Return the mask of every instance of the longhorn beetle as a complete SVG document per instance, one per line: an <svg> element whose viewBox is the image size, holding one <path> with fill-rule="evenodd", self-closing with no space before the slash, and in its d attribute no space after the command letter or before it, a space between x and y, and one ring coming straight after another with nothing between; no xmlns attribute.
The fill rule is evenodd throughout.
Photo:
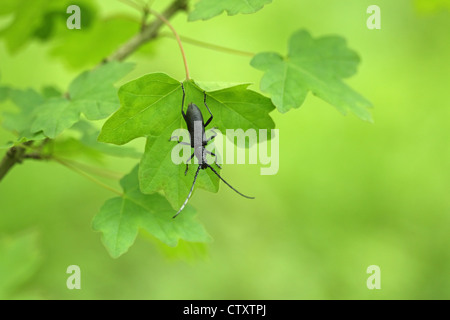
<svg viewBox="0 0 450 320"><path fill-rule="evenodd" d="M198 106L193 103L189 103L186 114L184 111L185 90L182 82L181 85L183 93L181 108L181 113L186 123L190 137L190 143L179 140L179 137L173 136L168 140L171 141L174 137L179 144L190 145L194 150L191 156L186 160L185 176L187 174L189 166L188 163L194 156L198 159L198 165L190 191L185 201L173 218L175 218L184 208L192 194L197 177L199 173L200 169L210 168L212 172L216 175L228 186L237 193L245 198L254 199L254 197L247 196L239 192L220 176L214 168L207 163L206 154L209 154L215 157L215 164L220 168L221 168L219 164L217 164L217 155L206 149L207 143L216 137L217 133L213 131L214 135L207 139L205 132L205 128L210 124L213 119L213 115L206 103L206 93L204 90L204 104L210 115L210 117L205 123L201 112Z"/></svg>

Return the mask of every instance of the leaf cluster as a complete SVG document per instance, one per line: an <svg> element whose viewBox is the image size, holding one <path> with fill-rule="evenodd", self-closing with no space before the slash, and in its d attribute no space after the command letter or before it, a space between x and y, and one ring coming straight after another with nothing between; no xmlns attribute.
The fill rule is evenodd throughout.
<svg viewBox="0 0 450 320"><path fill-rule="evenodd" d="M355 74L360 60L357 54L347 47L346 41L338 36L313 37L305 29L294 32L289 41L287 54L264 52L256 54L250 61L251 66L263 72L259 89L269 97L248 89L248 84L229 85L218 89L209 89L207 84L188 79L181 82L163 73L150 73L125 83L118 89L115 85L133 69L133 64L114 61L98 65L99 61L139 30L138 18L123 15L99 18L94 2L80 1L84 15L82 33L61 27L68 1L55 2L40 0L5 0L0 9L0 15L13 15L12 24L0 31L0 35L10 52L15 53L23 49L29 41L52 41L50 54L63 58L68 65L75 68L96 67L79 74L64 91L50 86L39 90L32 88L23 89L0 84L0 103L14 105L14 109L2 112L2 126L16 135L16 140L3 144L2 149L20 146L36 157L57 160L78 153L88 154L95 158L105 155L137 158L140 162L120 180L121 189L116 197L107 200L93 220L93 229L102 233L102 240L112 257L118 257L128 250L141 230L169 246L175 246L180 242L200 243L209 241L210 237L195 216L197 211L189 205L177 219L171 219L184 201L192 183L195 170L189 170L186 176L184 165L175 165L171 160L171 152L176 143L168 141L174 130L186 127L181 111L182 99L182 83L186 91L185 105L192 102L202 107L205 93L208 105L214 115L213 125L223 132L227 129L274 129L275 125L270 113L277 109L282 114L302 106L309 92L329 103L343 113L350 111L362 119L371 121L370 102L347 85L343 80ZM256 13L272 0L199 0L188 15L188 21L207 20L225 12L229 15ZM220 179L209 170L201 170L196 186L209 192L218 192ZM145 139L145 150L138 151L126 145L136 139ZM98 119L104 121L101 131L97 124Z"/></svg>

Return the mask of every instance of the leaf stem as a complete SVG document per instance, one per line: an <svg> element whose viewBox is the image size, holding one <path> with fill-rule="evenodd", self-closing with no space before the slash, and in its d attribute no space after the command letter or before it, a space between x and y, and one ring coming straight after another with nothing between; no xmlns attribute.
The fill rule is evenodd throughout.
<svg viewBox="0 0 450 320"><path fill-rule="evenodd" d="M142 31L145 27L145 20L148 13L150 13L157 17L160 20L170 28L179 46L183 60L184 66L185 68L186 80L190 80L186 56L184 50L180 37L175 29L171 23L162 15L158 12L152 9L147 5L141 6L135 2L131 0L118 0L123 3L128 5L138 10L139 11L143 11L144 15L143 16L143 24Z"/></svg>
<svg viewBox="0 0 450 320"><path fill-rule="evenodd" d="M148 7L148 11L166 24L171 30L179 46L183 60L185 69L186 76L186 80L190 79L189 75L189 71L187 63L187 61L183 46L179 35L171 23L163 16L154 10Z"/></svg>
<svg viewBox="0 0 450 320"><path fill-rule="evenodd" d="M151 23L142 28L140 32L131 38L117 49L117 50L103 60L102 63L106 63L110 61L123 61L127 57L137 50L140 46L148 42L156 37L161 27L164 23L162 19L156 19ZM187 6L187 0L174 0L164 11L161 15L166 19L169 19L179 11L186 10ZM136 9L142 12L147 9L143 7L138 8L139 5L128 0L121 1L124 3L131 6Z"/></svg>
<svg viewBox="0 0 450 320"><path fill-rule="evenodd" d="M25 142L11 147L8 150L0 163L0 181L4 178L7 173L17 164L23 163L23 160L28 159L43 160L47 158L40 153L42 147L49 141L46 139L38 146L35 148L31 147L35 141L31 140ZM27 154L27 150L31 152Z"/></svg>
<svg viewBox="0 0 450 320"><path fill-rule="evenodd" d="M87 173L73 165L63 160L56 157L52 157L52 159L71 170L81 175L95 183L100 186L110 191L115 193L120 196L123 196L123 193L105 184L99 180L93 177Z"/></svg>
<svg viewBox="0 0 450 320"><path fill-rule="evenodd" d="M180 35L180 38L183 42L192 44L193 45L213 50L231 54L243 56L252 57L256 54L251 52L239 50L213 44L201 41L188 37ZM162 32L158 34L161 36L168 37L174 39L174 36L170 33Z"/></svg>
<svg viewBox="0 0 450 320"><path fill-rule="evenodd" d="M109 179L118 180L124 175L120 173L115 171L114 171L97 167L82 163L69 159L63 159L58 157L58 159L65 161L65 162L77 167L80 169L93 174L97 176L102 177Z"/></svg>

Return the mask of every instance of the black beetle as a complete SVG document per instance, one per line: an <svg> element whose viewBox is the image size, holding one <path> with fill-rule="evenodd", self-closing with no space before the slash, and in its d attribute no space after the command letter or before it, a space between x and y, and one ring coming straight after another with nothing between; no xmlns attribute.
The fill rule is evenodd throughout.
<svg viewBox="0 0 450 320"><path fill-rule="evenodd" d="M189 199L193 191L196 180L199 173L200 169L210 168L214 174L215 174L229 187L240 195L246 198L254 199L254 197L247 196L239 192L220 176L214 168L207 163L206 155L210 154L215 157L215 163L220 169L221 167L217 163L217 155L206 149L207 143L216 137L217 133L212 130L213 134L210 138L206 138L205 128L210 124L213 119L213 115L206 103L206 92L204 92L204 104L210 115L210 117L205 123L201 112L199 108L195 103L189 103L186 114L184 111L185 91L183 84L181 83L183 94L181 108L181 112L188 129L190 137L190 143L179 141L179 137L173 136L168 140L171 141L174 137L179 144L190 145L194 150L191 156L186 160L186 165L185 176L189 168L188 163L194 156L198 159L198 167L194 177L193 183L186 199L182 206L173 217L174 218L183 210Z"/></svg>

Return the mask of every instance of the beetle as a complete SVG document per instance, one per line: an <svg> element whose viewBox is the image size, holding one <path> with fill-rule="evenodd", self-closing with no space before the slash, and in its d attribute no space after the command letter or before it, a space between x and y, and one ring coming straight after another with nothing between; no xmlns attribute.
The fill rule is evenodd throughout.
<svg viewBox="0 0 450 320"><path fill-rule="evenodd" d="M181 85L183 93L181 107L181 113L187 126L190 137L190 143L184 141L180 141L178 136L174 136L170 137L169 141L173 141L173 137L177 139L178 144L189 145L195 150L190 157L186 160L185 176L187 174L189 167L188 162L195 156L198 160L198 165L190 191L186 199L179 210L173 217L174 218L179 215L182 210L183 210L192 194L196 180L200 170L209 168L216 175L228 186L237 193L242 196L249 199L254 199L254 197L248 196L241 193L233 187L219 175L219 173L207 162L206 155L209 154L215 157L215 164L220 168L222 167L217 162L217 155L206 149L207 144L217 136L217 133L212 128L213 136L206 138L205 128L210 124L213 119L213 115L206 102L206 93L204 90L204 104L210 115L209 119L205 123L201 111L197 105L191 102L188 106L186 113L184 112L185 90L182 82Z"/></svg>

